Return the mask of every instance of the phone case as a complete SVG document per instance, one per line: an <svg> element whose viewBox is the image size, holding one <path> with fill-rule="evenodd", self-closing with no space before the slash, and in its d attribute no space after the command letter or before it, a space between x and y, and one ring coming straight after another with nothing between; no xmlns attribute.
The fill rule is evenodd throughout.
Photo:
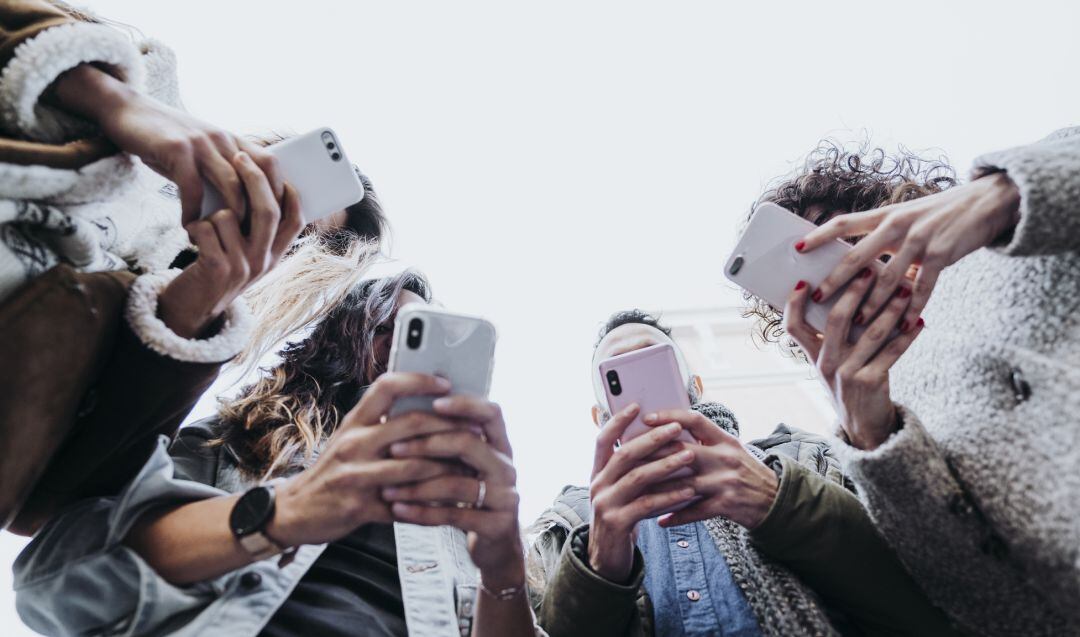
<svg viewBox="0 0 1080 637"><path fill-rule="evenodd" d="M797 252L793 245L816 227L813 223L773 203L764 203L759 205L746 229L724 267L725 276L734 283L763 299L777 309L782 309L798 281L805 281L815 289L835 268L851 249L851 245L839 239L806 253ZM842 289L823 303L807 302L806 323L823 333L829 311L842 293ZM853 326L848 339L854 341L865 330L865 326ZM873 266L880 270L882 263L876 261Z"/></svg>
<svg viewBox="0 0 1080 637"><path fill-rule="evenodd" d="M335 133L325 126L267 147L267 151L277 158L283 179L295 188L300 197L301 211L305 225L361 201L364 195L363 185ZM219 191L207 182L200 216L205 217L225 207L225 203ZM340 155L336 161L332 157L332 152Z"/></svg>
<svg viewBox="0 0 1080 637"><path fill-rule="evenodd" d="M395 330L391 348L389 366L389 371L425 373L444 377L452 382L451 395L463 394L484 397L488 396L493 368L496 333L493 325L485 319L455 313L421 304L409 304L400 309L395 320ZM430 396L410 396L398 400L390 411L390 417L412 411L431 411L434 398ZM410 348L407 342L408 325L413 318L419 318L423 323L423 334L418 348Z"/></svg>
<svg viewBox="0 0 1080 637"><path fill-rule="evenodd" d="M639 413L627 428L619 442L622 444L653 429L643 422L644 415L663 410L679 409L688 410L690 406L687 383L688 379L682 377L673 348L670 344L662 343L618 355L601 361L598 366L602 377L610 411L613 415L633 403L640 405ZM608 372L613 370L617 373L622 390L619 395L613 394L611 386L607 379ZM688 432L683 431L678 439L693 444L698 443ZM672 474L672 478L691 474L688 467Z"/></svg>

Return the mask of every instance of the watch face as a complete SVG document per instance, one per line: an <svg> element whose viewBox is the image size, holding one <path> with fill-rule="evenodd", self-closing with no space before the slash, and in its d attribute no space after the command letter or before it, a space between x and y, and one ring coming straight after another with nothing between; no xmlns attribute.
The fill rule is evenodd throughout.
<svg viewBox="0 0 1080 637"><path fill-rule="evenodd" d="M273 512L274 497L272 489L264 486L253 488L247 492L237 501L230 515L230 526L234 534L238 536L243 536L261 529Z"/></svg>

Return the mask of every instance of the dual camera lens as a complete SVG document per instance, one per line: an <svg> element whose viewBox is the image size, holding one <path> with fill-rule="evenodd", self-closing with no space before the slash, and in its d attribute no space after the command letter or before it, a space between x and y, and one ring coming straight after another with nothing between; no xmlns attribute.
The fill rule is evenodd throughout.
<svg viewBox="0 0 1080 637"><path fill-rule="evenodd" d="M341 157L341 153L337 150L337 146L333 136L330 132L324 132L321 137L324 143L324 145L333 161L340 161Z"/></svg>
<svg viewBox="0 0 1080 637"><path fill-rule="evenodd" d="M419 348L422 341L424 324L422 320L418 318L414 318L409 321L406 342L408 348L414 350Z"/></svg>
<svg viewBox="0 0 1080 637"><path fill-rule="evenodd" d="M615 370L609 370L606 374L606 378L612 395L617 396L621 394L622 390L618 375Z"/></svg>

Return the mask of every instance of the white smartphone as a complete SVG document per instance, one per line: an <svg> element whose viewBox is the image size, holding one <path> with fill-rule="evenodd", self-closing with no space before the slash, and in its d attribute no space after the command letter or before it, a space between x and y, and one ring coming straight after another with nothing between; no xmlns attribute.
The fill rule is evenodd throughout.
<svg viewBox="0 0 1080 637"><path fill-rule="evenodd" d="M489 391L493 369L496 332L493 325L485 319L456 313L422 304L409 304L398 310L388 366L389 371L424 373L443 377L451 381L450 395L471 395L486 398ZM433 396L410 396L398 400L390 410L390 417L412 411L432 411Z"/></svg>
<svg viewBox="0 0 1080 637"><path fill-rule="evenodd" d="M725 277L778 309L782 309L798 281L805 281L815 289L837 266L853 246L839 239L805 253L796 252L795 243L818 226L774 203L761 203L724 267ZM842 293L842 288L823 303L807 302L805 318L808 324L820 332L824 332L828 313ZM848 339L854 342L864 330L865 326L853 326ZM876 260L872 266L880 270L884 264Z"/></svg>
<svg viewBox="0 0 1080 637"><path fill-rule="evenodd" d="M323 127L285 140L267 147L267 151L277 158L283 179L296 189L301 203L301 211L305 225L361 201L364 195L364 189L358 174L349 160L337 136L331 128ZM215 187L206 181L200 219L226 207L224 199Z"/></svg>

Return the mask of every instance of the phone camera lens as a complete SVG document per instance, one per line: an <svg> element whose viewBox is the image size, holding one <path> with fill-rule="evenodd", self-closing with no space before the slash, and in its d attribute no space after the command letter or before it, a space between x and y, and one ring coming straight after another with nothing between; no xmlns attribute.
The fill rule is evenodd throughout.
<svg viewBox="0 0 1080 637"><path fill-rule="evenodd" d="M329 142L331 143L327 143L326 147L330 150L334 150L336 146L333 142Z"/></svg>
<svg viewBox="0 0 1080 637"><path fill-rule="evenodd" d="M618 375L615 370L609 370L606 375L612 395L617 396L621 394L622 390Z"/></svg>
<svg viewBox="0 0 1080 637"><path fill-rule="evenodd" d="M729 273L732 275L736 275L741 269L744 263L744 258L741 256L737 256L733 261L729 269Z"/></svg>
<svg viewBox="0 0 1080 637"><path fill-rule="evenodd" d="M423 331L423 321L419 318L415 318L409 321L406 339L406 343L409 348L414 350L419 348L422 341Z"/></svg>
<svg viewBox="0 0 1080 637"><path fill-rule="evenodd" d="M336 152L332 152L331 155L332 160L337 161L339 161L341 157L340 153Z"/></svg>

